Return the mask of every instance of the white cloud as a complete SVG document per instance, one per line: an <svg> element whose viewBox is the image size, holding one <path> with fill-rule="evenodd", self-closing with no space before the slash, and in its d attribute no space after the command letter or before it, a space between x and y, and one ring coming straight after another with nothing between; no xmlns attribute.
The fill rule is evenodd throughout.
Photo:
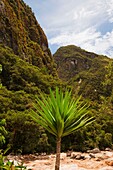
<svg viewBox="0 0 113 170"><path fill-rule="evenodd" d="M90 40L87 44L84 44L83 47L84 48L91 51L99 53L99 54L108 55L108 56L113 58L113 53L112 49L113 43L113 31L109 32L108 32L104 35L102 35L98 37L95 39L94 40L94 44L91 44Z"/></svg>
<svg viewBox="0 0 113 170"><path fill-rule="evenodd" d="M84 31L77 33L73 33L75 32L70 33L66 32L68 33L63 33L55 37L50 39L49 42L52 44L59 43L61 45L66 45L71 43L73 44L77 44L79 45L89 41L93 41L91 40L94 39L100 36L100 33L99 32L95 32L94 28L87 28L89 29L85 29Z"/></svg>
<svg viewBox="0 0 113 170"><path fill-rule="evenodd" d="M99 1L91 0L86 0L88 1L80 0L56 0L58 1L52 0L42 0L44 1L36 0L32 0L32 4L30 4L38 19L42 27L45 31L48 37L51 47L56 45L57 47L63 45L74 44L86 49L86 50L95 52L101 54L108 55L113 58L113 48L112 50L113 42L113 32L112 25L110 25L110 29L108 31L108 23L113 23L113 0L97 0ZM26 2L31 3L31 0L25 0Z"/></svg>
<svg viewBox="0 0 113 170"><path fill-rule="evenodd" d="M109 17L109 21L112 22L113 22L113 0L106 0L107 8L107 12Z"/></svg>
<svg viewBox="0 0 113 170"><path fill-rule="evenodd" d="M89 51L101 54L106 55L112 58L113 58L113 48L112 50L113 44L113 30L112 32L108 32L104 35L101 34L101 32L97 32L96 30L92 28L89 28L84 31L77 34L73 33L72 34L68 33L66 34L62 34L56 37L49 40L49 43L52 44L58 44L59 46L63 46L71 44L74 44Z"/></svg>

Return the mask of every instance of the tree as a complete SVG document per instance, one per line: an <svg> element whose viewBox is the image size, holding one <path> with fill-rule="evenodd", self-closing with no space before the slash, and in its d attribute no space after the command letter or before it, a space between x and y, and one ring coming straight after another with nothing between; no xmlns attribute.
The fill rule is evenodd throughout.
<svg viewBox="0 0 113 170"><path fill-rule="evenodd" d="M41 100L38 96L36 100L37 102L38 103L34 104L35 110L32 110L31 115L31 116L35 122L36 122L43 126L47 131L56 136L57 145L56 148L56 157L55 170L59 170L60 168L60 160L61 142L61 138L70 134L74 132L80 128L91 123L94 119L93 117L88 117L87 114L89 113L88 108L83 102L80 102L80 98L79 98L75 101L71 94L71 91L67 91L63 93L63 91L58 89L58 87L56 87L55 94L50 88L50 95L48 96L43 95L45 94L41 94Z"/></svg>

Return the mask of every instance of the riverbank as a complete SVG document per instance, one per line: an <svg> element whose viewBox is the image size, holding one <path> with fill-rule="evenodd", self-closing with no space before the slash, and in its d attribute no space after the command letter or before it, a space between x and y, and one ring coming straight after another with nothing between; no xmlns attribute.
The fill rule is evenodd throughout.
<svg viewBox="0 0 113 170"><path fill-rule="evenodd" d="M61 153L61 170L113 170L113 151L101 151L97 153L86 153L76 152L72 152L70 156L67 155L67 153ZM36 155L29 154L31 155L14 156L10 155L9 154L8 159L13 160L15 160L15 163L19 161L20 162L22 162L23 161L25 166L27 166L27 169L36 170L54 170L55 159L55 155L48 155L44 154L42 155L34 154Z"/></svg>

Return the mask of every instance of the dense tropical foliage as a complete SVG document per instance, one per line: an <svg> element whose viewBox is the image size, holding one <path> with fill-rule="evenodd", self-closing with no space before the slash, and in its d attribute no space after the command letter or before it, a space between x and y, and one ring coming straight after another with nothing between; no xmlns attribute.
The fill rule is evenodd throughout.
<svg viewBox="0 0 113 170"><path fill-rule="evenodd" d="M1 0L0 11L0 17L1 21L0 28L1 33L0 36L0 121L4 119L6 120L6 125L5 127L8 133L6 136L6 142L3 147L5 149L10 144L10 152L19 153L50 152L55 152L55 138L48 133L44 128L33 121L29 115L30 109L32 109L35 102L35 94L41 99L41 92L48 96L50 87L54 90L56 86L60 87L65 92L65 87L72 88L72 95L75 99L82 95L82 101L86 102L90 105L90 109L92 113L92 116L96 117L96 121L93 124L83 128L71 134L69 139L65 137L62 140L62 152L71 149L85 151L90 148L98 147L104 150L107 146L112 148L113 138L113 59L109 59L108 57L90 53L77 47L73 46L61 47L55 54L53 58L48 47L47 39L41 27L37 22L35 17L30 8L21 0Z"/></svg>

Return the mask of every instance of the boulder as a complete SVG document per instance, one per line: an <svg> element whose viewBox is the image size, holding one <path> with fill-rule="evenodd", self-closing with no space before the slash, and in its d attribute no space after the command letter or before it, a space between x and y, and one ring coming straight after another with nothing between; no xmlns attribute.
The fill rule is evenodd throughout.
<svg viewBox="0 0 113 170"><path fill-rule="evenodd" d="M85 157L86 156L79 154L77 155L76 156L77 161L78 160L83 159L84 161Z"/></svg>
<svg viewBox="0 0 113 170"><path fill-rule="evenodd" d="M105 148L105 151L111 151L113 150L109 148Z"/></svg>
<svg viewBox="0 0 113 170"><path fill-rule="evenodd" d="M86 151L88 152L86 153L94 153L92 154L100 153L101 152L99 148L95 148L91 150Z"/></svg>

